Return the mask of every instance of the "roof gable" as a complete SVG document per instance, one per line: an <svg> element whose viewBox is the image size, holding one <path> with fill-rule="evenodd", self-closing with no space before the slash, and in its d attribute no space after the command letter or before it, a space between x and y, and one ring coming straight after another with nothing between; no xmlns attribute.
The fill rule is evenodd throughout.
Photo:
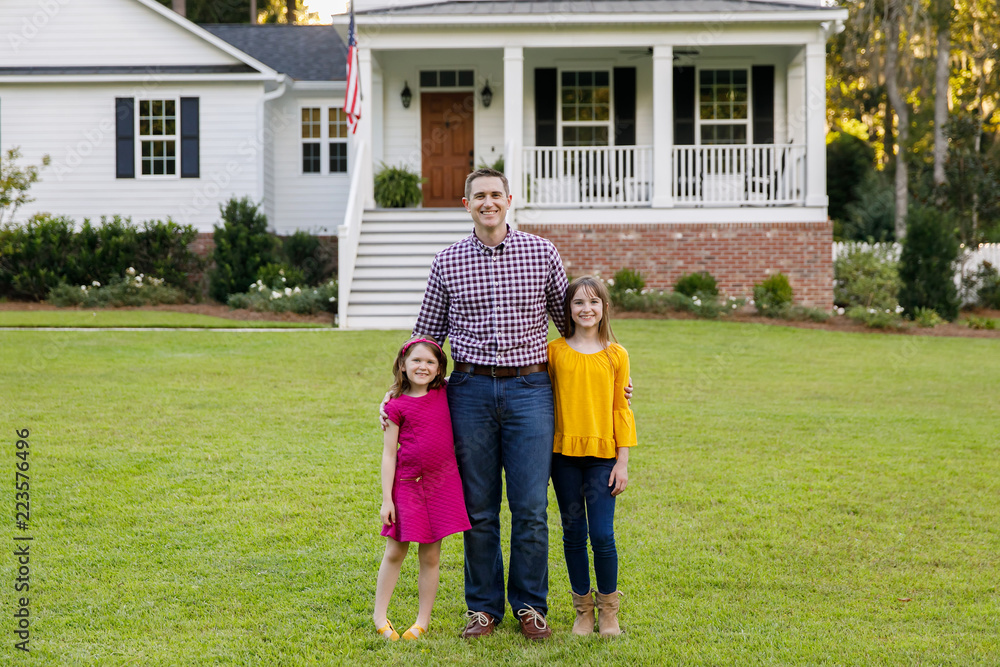
<svg viewBox="0 0 1000 667"><path fill-rule="evenodd" d="M204 29L279 72L301 81L345 81L347 49L334 28L328 25L297 25L205 24Z"/></svg>
<svg viewBox="0 0 1000 667"><path fill-rule="evenodd" d="M274 75L271 69L152 0L88 0L88 2L19 3L16 7L8 5L0 15L0 33L6 37L0 43L0 61L4 68L39 68L46 69L74 67L96 68L111 67L155 68L166 67L207 68L211 70L248 70Z"/></svg>

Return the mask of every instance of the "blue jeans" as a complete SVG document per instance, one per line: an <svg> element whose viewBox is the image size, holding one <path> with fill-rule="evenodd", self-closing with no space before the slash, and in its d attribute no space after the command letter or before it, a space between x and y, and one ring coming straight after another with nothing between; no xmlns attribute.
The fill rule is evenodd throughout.
<svg viewBox="0 0 1000 667"><path fill-rule="evenodd" d="M609 594L617 591L618 559L614 534L614 519L615 499L608 484L616 459L604 459L593 457L569 457L557 453L552 455L552 481L562 517L564 550L572 591L582 596L590 591L589 567L587 550L588 532L594 556L594 567L598 593Z"/></svg>
<svg viewBox="0 0 1000 667"><path fill-rule="evenodd" d="M504 616L504 572L500 536L501 491L505 472L508 504L511 514L511 548L507 591L509 603L514 613L529 605L543 614L547 613L548 561L547 491L554 431L554 411L550 379L546 371L521 377L501 378L452 372L447 391L455 439L456 452L471 529L464 533L466 603L469 610L489 613L499 622Z"/></svg>

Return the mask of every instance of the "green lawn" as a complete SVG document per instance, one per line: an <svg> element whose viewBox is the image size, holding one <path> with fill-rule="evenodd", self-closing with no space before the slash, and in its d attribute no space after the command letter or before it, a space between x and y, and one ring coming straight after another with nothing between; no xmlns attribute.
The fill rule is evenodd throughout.
<svg viewBox="0 0 1000 667"><path fill-rule="evenodd" d="M244 321L197 314L166 311L124 310L104 309L68 309L64 310L18 311L0 311L0 327L122 327L133 328L137 327L150 328L315 328L323 325L267 321Z"/></svg>
<svg viewBox="0 0 1000 667"><path fill-rule="evenodd" d="M335 332L306 336L201 332L0 332L0 422L7 479L0 565L3 608L1 662L16 664L173 665L180 664L605 664L804 665L997 664L1000 566L1000 341L854 334L714 322L629 320L615 326L631 354L640 447L633 452L629 490L619 499L617 524L625 636L613 642L571 637L572 613L554 499L550 500L550 620L557 634L543 645L527 645L508 614L496 637L463 643L462 544L458 536L444 540L441 586L429 637L416 645L383 643L369 621L376 573L384 542L378 536L380 434L374 414L403 332ZM14 651L14 533L15 428L31 430L31 658ZM389 614L402 631L416 614L416 558L409 558Z"/></svg>

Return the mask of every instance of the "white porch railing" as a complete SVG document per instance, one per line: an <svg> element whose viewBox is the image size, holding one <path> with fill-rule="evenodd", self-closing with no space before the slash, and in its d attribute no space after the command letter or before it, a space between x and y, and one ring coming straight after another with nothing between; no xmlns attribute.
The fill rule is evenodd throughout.
<svg viewBox="0 0 1000 667"><path fill-rule="evenodd" d="M675 205L734 204L739 205L774 205L805 204L805 145L754 144L749 145L701 146L674 146L672 163L673 169L672 195Z"/></svg>
<svg viewBox="0 0 1000 667"><path fill-rule="evenodd" d="M521 190L524 194L526 206L537 207L633 207L650 205L652 193L652 146L624 146L620 147L526 147L523 151Z"/></svg>
<svg viewBox="0 0 1000 667"><path fill-rule="evenodd" d="M362 190L362 183L371 182L372 176L371 163L367 155L368 149L365 141L358 141L355 153L355 164L360 167L353 170L343 224L338 227L338 325L343 328L348 326L347 313L357 255L364 205L364 194Z"/></svg>

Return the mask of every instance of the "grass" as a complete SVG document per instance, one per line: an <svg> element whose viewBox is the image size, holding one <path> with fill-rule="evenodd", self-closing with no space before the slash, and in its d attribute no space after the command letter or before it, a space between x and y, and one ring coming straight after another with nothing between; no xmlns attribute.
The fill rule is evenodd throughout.
<svg viewBox="0 0 1000 667"><path fill-rule="evenodd" d="M625 636L615 641L579 640L569 635L572 613L554 499L550 500L550 620L557 634L543 645L527 645L508 615L495 637L469 644L457 638L463 624L461 538L444 542L441 583L430 636L416 645L387 644L375 637L370 620L375 574L384 544L377 534L380 439L374 415L401 332L340 332L311 336L162 332L0 332L0 412L7 472L13 477L15 429L30 428L32 515L31 664L159 665L194 664L609 664L800 665L996 664L1000 535L1000 443L997 439L1000 344L994 340L864 335L716 322L628 320L615 325L631 355L640 446L633 452L629 490L619 499L617 524ZM0 661L28 665L12 648L14 558L6 547L0 563L6 622ZM389 613L398 626L407 627L416 614L416 563L409 558ZM13 491L8 483L0 541L12 545Z"/></svg>
<svg viewBox="0 0 1000 667"><path fill-rule="evenodd" d="M63 310L15 311L0 311L0 327L94 327L209 328L323 328L331 325L308 324L276 321L246 321L196 314L158 310L68 309Z"/></svg>

